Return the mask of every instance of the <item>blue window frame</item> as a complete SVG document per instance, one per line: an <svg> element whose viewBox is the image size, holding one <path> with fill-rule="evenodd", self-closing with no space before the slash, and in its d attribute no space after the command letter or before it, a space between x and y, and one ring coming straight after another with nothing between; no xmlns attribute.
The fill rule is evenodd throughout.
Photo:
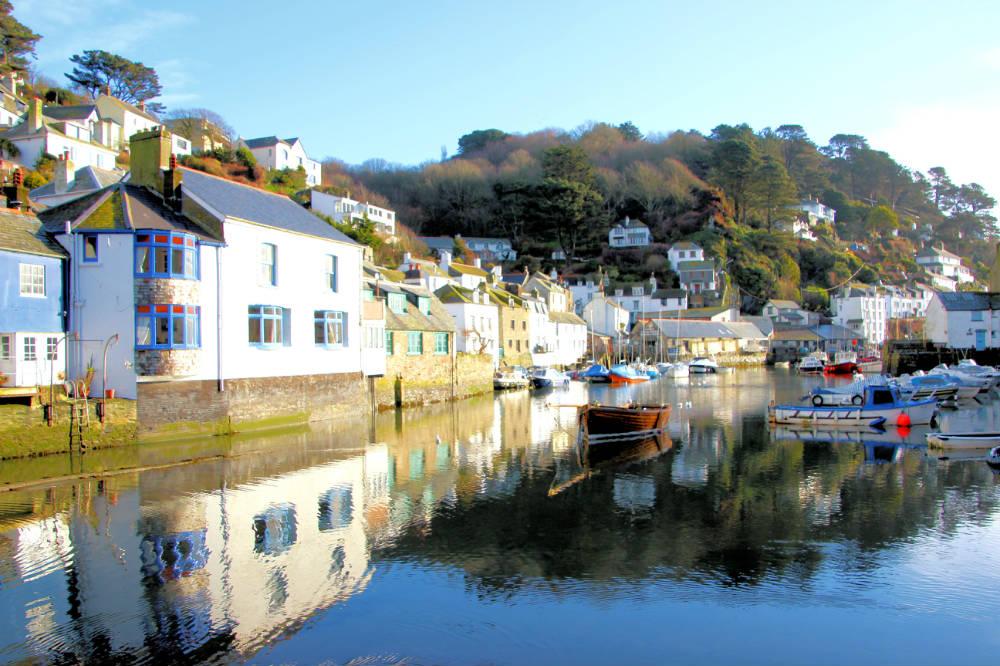
<svg viewBox="0 0 1000 666"><path fill-rule="evenodd" d="M136 349L200 349L200 308L196 306L173 304L137 305L135 319Z"/></svg>
<svg viewBox="0 0 1000 666"><path fill-rule="evenodd" d="M259 262L258 284L265 286L276 286L276 246L269 243L261 243L259 247L258 264Z"/></svg>
<svg viewBox="0 0 1000 666"><path fill-rule="evenodd" d="M290 336L289 326L290 310L278 306L268 305L250 305L248 309L248 340L251 345L266 347L289 344Z"/></svg>
<svg viewBox="0 0 1000 666"><path fill-rule="evenodd" d="M449 344L448 333L442 333L435 333L434 342L434 354L447 354L449 351Z"/></svg>
<svg viewBox="0 0 1000 666"><path fill-rule="evenodd" d="M199 279L198 244L194 236L180 232L150 232L139 232L135 236L135 264L134 268L136 277L191 279Z"/></svg>
<svg viewBox="0 0 1000 666"><path fill-rule="evenodd" d="M314 311L315 342L316 346L335 347L341 347L347 344L346 329L347 317L346 313L337 311Z"/></svg>
<svg viewBox="0 0 1000 666"><path fill-rule="evenodd" d="M83 255L82 259L83 263L97 263L99 260L99 236L96 234L83 234L82 240L83 244Z"/></svg>
<svg viewBox="0 0 1000 666"><path fill-rule="evenodd" d="M408 332L407 345L407 353L411 355L418 355L423 353L422 332L418 331L414 332Z"/></svg>
<svg viewBox="0 0 1000 666"><path fill-rule="evenodd" d="M332 291L336 293L338 286L337 282L338 262L338 258L333 255L327 255L325 258L325 266L324 285Z"/></svg>

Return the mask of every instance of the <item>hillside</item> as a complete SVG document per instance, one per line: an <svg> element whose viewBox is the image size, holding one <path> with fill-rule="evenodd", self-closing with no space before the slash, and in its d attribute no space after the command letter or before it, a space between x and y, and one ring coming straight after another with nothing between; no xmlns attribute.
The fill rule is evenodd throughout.
<svg viewBox="0 0 1000 666"><path fill-rule="evenodd" d="M902 284L925 278L913 258L921 247L942 242L984 279L995 236L994 201L978 184L952 184L945 169L937 166L926 174L909 170L856 135L838 134L820 148L798 124L755 130L746 125L718 126L707 136L691 130L643 137L630 122L616 127L599 122L569 133L550 129L518 136L493 129L475 131L460 138L458 156L412 168L372 160L356 168L333 162L324 165L325 174L336 175L338 188L358 191L396 208L400 218L421 235L503 236L511 239L520 255L518 265L549 266L553 250L562 250L570 260L559 269L586 273L602 263L614 277L624 280L647 278L651 272L668 285L673 279L659 252L620 256L602 249L610 225L627 215L647 222L658 245L688 238L699 242L716 255L742 290L745 306L753 310L770 297L801 298L819 308L828 289L855 275L858 280ZM816 242L799 240L777 228L796 213L787 206L810 197L837 210L837 224L819 227Z"/></svg>

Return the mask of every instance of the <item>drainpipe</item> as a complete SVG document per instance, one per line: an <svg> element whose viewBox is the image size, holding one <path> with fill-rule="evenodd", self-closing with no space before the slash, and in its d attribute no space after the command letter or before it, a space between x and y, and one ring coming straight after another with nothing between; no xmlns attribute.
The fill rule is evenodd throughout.
<svg viewBox="0 0 1000 666"><path fill-rule="evenodd" d="M103 352L102 369L102 383L101 406L100 420L102 424L106 421L107 379L107 360L109 348L119 341L119 334L115 332L105 343Z"/></svg>
<svg viewBox="0 0 1000 666"><path fill-rule="evenodd" d="M53 426L54 414L54 364L50 359L50 389L49 402L46 417L47 425ZM56 347L56 353L58 354L59 345L65 342L64 353L66 356L67 370L68 372L68 353L69 347L68 340L72 334L68 333L61 338Z"/></svg>
<svg viewBox="0 0 1000 666"><path fill-rule="evenodd" d="M217 287L216 291L217 321L216 331L217 345L217 389L220 393L225 391L225 382L222 371L222 319L221 302L222 298L221 247L216 246L216 267Z"/></svg>

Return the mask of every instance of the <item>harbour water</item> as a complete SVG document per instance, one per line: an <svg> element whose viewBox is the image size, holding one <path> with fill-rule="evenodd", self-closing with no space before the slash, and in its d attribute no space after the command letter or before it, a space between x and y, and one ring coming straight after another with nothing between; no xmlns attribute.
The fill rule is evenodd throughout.
<svg viewBox="0 0 1000 666"><path fill-rule="evenodd" d="M822 378L800 377L783 370L747 370L622 388L584 386L530 393L525 391L379 415L375 423L323 425L297 432L188 444L219 454L209 461L43 485L0 494L0 660L67 663L198 662L421 664L683 663L826 664L994 664L1000 640L1000 479L980 458L927 453L922 429L837 435L774 429L765 419L768 401L795 401ZM615 405L631 400L673 404L669 438L599 464L576 448L575 410L561 406L589 399ZM945 416L943 427L1000 430L1000 399ZM37 475L64 474L75 462L57 458L34 463ZM14 466L0 466L0 476L16 474Z"/></svg>

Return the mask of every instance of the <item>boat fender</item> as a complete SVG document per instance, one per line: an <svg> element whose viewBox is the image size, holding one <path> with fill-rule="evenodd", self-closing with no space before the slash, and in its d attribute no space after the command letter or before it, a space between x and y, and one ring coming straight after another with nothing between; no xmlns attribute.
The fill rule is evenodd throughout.
<svg viewBox="0 0 1000 666"><path fill-rule="evenodd" d="M930 426L935 428L939 426L938 412L936 412L931 416L930 423L929 421Z"/></svg>
<svg viewBox="0 0 1000 666"><path fill-rule="evenodd" d="M852 397L851 401L853 405L857 406L861 406L863 403L863 397L857 394Z"/></svg>
<svg viewBox="0 0 1000 666"><path fill-rule="evenodd" d="M910 427L911 423L911 418L904 412L899 414L897 418L896 425L901 428L906 428Z"/></svg>
<svg viewBox="0 0 1000 666"><path fill-rule="evenodd" d="M812 398L812 404L815 406L822 406L823 404L823 399L821 395L814 395Z"/></svg>

